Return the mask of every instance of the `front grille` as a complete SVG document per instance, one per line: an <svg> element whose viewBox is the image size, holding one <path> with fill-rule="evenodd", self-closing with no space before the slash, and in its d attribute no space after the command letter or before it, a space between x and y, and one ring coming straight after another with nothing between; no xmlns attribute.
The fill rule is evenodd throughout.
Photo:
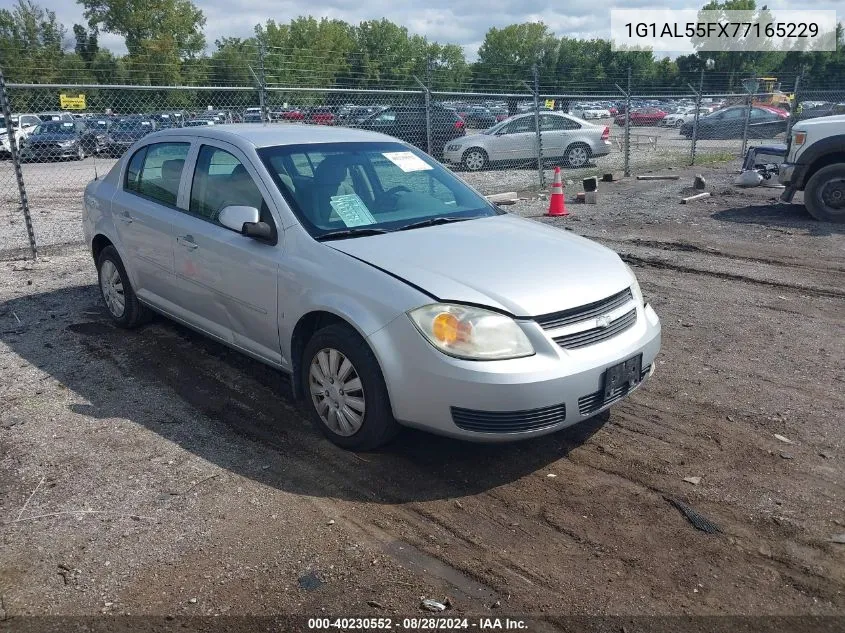
<svg viewBox="0 0 845 633"><path fill-rule="evenodd" d="M562 423L566 417L566 404L560 404L531 410L500 412L474 410L455 407L451 408L452 417L456 426L465 430L482 433L510 433L532 431L541 429Z"/></svg>
<svg viewBox="0 0 845 633"><path fill-rule="evenodd" d="M567 349L576 349L597 343L608 339L626 330L634 325L637 319L635 308L622 316L614 320L606 327L599 327L581 331L571 334L554 338L553 340L561 347Z"/></svg>
<svg viewBox="0 0 845 633"><path fill-rule="evenodd" d="M604 390L602 389L593 393L583 396L578 400L579 412L582 416L592 415L600 409L608 405L615 403L625 397L631 390L628 383L615 388L610 397L604 400ZM640 380L643 381L650 371L651 366L647 366L641 370Z"/></svg>
<svg viewBox="0 0 845 633"><path fill-rule="evenodd" d="M608 298L593 303L534 318L542 328L548 330L579 322L605 314L623 305L633 299L632 289L628 288Z"/></svg>

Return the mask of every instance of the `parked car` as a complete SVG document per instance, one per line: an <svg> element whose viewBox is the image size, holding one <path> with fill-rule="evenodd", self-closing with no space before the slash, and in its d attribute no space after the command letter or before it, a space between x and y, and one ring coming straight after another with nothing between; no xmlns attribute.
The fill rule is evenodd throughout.
<svg viewBox="0 0 845 633"><path fill-rule="evenodd" d="M108 153L109 135L113 121L112 117L105 116L97 118L86 118L85 125L94 139L94 144L91 152L95 154Z"/></svg>
<svg viewBox="0 0 845 633"><path fill-rule="evenodd" d="M217 121L213 119L198 118L194 119L190 119L184 123L184 127L204 127L216 125Z"/></svg>
<svg viewBox="0 0 845 633"><path fill-rule="evenodd" d="M666 112L656 107L646 107L631 110L630 116L630 126L651 126L656 125L666 116ZM616 125L621 126L625 126L625 113L616 116L615 121Z"/></svg>
<svg viewBox="0 0 845 633"><path fill-rule="evenodd" d="M676 112L668 115L656 124L660 127L675 127L679 128L685 123L694 121L696 108L693 107L689 108L685 107L683 108L678 108ZM705 108L699 108L699 118L706 116L711 112Z"/></svg>
<svg viewBox="0 0 845 633"><path fill-rule="evenodd" d="M100 293L115 325L125 328L139 326L155 310L290 375L295 394L304 399L314 424L337 445L353 450L372 449L390 440L403 424L474 441L507 441L543 435L586 420L626 397L652 374L660 345L661 321L645 301L633 272L612 250L577 235L501 211L423 151L381 135L339 127L217 127L207 130L163 130L145 138L104 177L89 183L84 194L83 232L97 268Z"/></svg>
<svg viewBox="0 0 845 633"><path fill-rule="evenodd" d="M163 112L152 115L150 118L155 121L156 125L160 129L175 127L182 127L184 123L184 114L181 112Z"/></svg>
<svg viewBox="0 0 845 633"><path fill-rule="evenodd" d="M36 127L28 137L21 143L21 159L26 162L71 159L81 160L95 151L96 140L92 132L88 130L83 123L75 121L59 121L46 121Z"/></svg>
<svg viewBox="0 0 845 633"><path fill-rule="evenodd" d="M112 124L106 142L105 153L113 157L119 157L134 143L156 129L156 124L152 119L143 117L126 117L119 120Z"/></svg>
<svg viewBox="0 0 845 633"><path fill-rule="evenodd" d="M786 131L789 114L785 111L777 108L766 106L753 106L749 116L747 106L743 105L725 107L699 119L697 136L704 139L711 138L727 139L742 138L744 133L746 116L748 116L748 138L773 138L778 134ZM679 129L681 135L691 139L693 132L693 122L686 122Z"/></svg>
<svg viewBox="0 0 845 633"><path fill-rule="evenodd" d="M337 118L333 107L328 106L319 106L310 109L305 120L307 123L321 125L335 125L337 121Z"/></svg>
<svg viewBox="0 0 845 633"><path fill-rule="evenodd" d="M293 107L287 107L274 110L273 115L274 119L285 121L303 121L306 115L301 109Z"/></svg>
<svg viewBox="0 0 845 633"><path fill-rule="evenodd" d="M571 111L572 115L585 120L590 119L594 119L611 118L611 112L606 108L602 108L591 106L576 107Z"/></svg>
<svg viewBox="0 0 845 633"><path fill-rule="evenodd" d="M42 122L55 121L74 122L75 120L71 113L64 111L49 111L36 114Z"/></svg>
<svg viewBox="0 0 845 633"><path fill-rule="evenodd" d="M260 107L252 107L244 109L243 120L244 123L260 123L263 121L262 116L262 111Z"/></svg>
<svg viewBox="0 0 845 633"><path fill-rule="evenodd" d="M447 143L443 157L445 162L462 165L466 170L477 171L499 162L521 162L536 160L537 150L537 138L534 113L513 116L479 134L468 135ZM544 112L539 115L542 137L543 157L547 160L558 159L570 167L585 167L593 157L608 155L610 151L609 130L607 126L593 124L569 115L553 112Z"/></svg>
<svg viewBox="0 0 845 633"><path fill-rule="evenodd" d="M8 157L11 153L10 141L9 139L10 131L15 141L18 148L22 143L36 127L42 123L40 119L35 115L31 114L20 114L11 116L11 126L6 120L4 116L0 115L0 154Z"/></svg>
<svg viewBox="0 0 845 633"><path fill-rule="evenodd" d="M390 106L360 122L355 126L363 129L381 132L409 143L425 151L427 146L426 111L423 105L418 106ZM438 104L430 104L431 120L431 156L441 157L447 143L466 134L466 124L460 116Z"/></svg>
<svg viewBox="0 0 845 633"><path fill-rule="evenodd" d="M345 116L340 117L340 123L344 125L356 125L370 116L384 109L380 106L358 106L350 109Z"/></svg>
<svg viewBox="0 0 845 633"><path fill-rule="evenodd" d="M467 127L478 129L487 129L497 123L497 117L492 111L485 107L474 106L466 109L462 116Z"/></svg>

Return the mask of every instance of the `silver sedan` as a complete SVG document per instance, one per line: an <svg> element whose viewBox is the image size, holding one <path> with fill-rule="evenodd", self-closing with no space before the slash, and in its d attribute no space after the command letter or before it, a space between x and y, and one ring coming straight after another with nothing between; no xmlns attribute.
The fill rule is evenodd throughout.
<svg viewBox="0 0 845 633"><path fill-rule="evenodd" d="M513 116L481 133L462 137L448 143L444 152L444 162L463 166L467 170L478 171L498 162L523 162L537 159L537 139L535 113ZM539 115L540 128L542 140L542 155L545 160L559 159L564 165L576 168L586 166L592 158L607 155L611 148L609 126L592 124L576 117L556 112L546 112Z"/></svg>
<svg viewBox="0 0 845 633"><path fill-rule="evenodd" d="M403 424L474 441L506 441L545 434L587 419L628 395L652 374L662 334L658 317L645 301L632 271L609 249L561 230L504 213L423 152L383 135L360 130L283 125L229 125L163 130L138 141L105 177L88 184L84 201L84 232L98 271L101 294L114 323L125 328L138 327L158 312L290 375L295 393L307 402L314 422L332 442L349 449L370 449L389 441Z"/></svg>

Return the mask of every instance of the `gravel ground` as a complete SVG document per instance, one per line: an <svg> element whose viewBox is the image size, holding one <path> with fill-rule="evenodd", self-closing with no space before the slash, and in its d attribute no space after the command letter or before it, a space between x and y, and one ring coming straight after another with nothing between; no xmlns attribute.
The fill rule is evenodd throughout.
<svg viewBox="0 0 845 633"><path fill-rule="evenodd" d="M113 159L89 157L82 161L25 164L22 166L36 239L39 246L52 247L80 242L82 237L78 219L84 186L97 174L105 174L114 163ZM635 171L686 164L689 160L690 142L680 136L675 128L637 127L632 129L631 168ZM19 254L29 248L24 220L20 211L19 195L11 161L5 161L0 164L0 259ZM536 163L529 162L519 167L499 168L477 173L461 173L463 177L484 194L536 188L538 181ZM564 178L575 182L598 171L622 171L624 163L624 154L616 139L621 138L624 132L610 120L594 122L611 126L612 154L598 158L586 169L565 169ZM705 140L698 143L698 154L701 159L739 154L742 145L740 140ZM552 170L546 169L545 176L547 186L552 180Z"/></svg>
<svg viewBox="0 0 845 633"><path fill-rule="evenodd" d="M278 614L394 616L419 613L420 596L452 600L451 614L527 613L535 631L558 629L542 620L557 615L761 614L845 615L845 547L830 540L845 531L845 441L844 227L812 221L801 206L777 203L775 189L736 190L729 184L737 163L717 169L674 170L680 181L624 181L602 185L597 206L569 204L568 218L545 218L545 199L526 200L509 210L598 240L620 252L636 269L645 294L663 320L664 341L655 376L641 389L606 415L554 435L513 445L474 445L409 431L379 453L355 454L338 450L313 431L277 373L161 318L133 333L112 328L98 296L93 265L81 247L32 261L0 261L0 618L28 614ZM718 535L697 531L666 498L684 501L720 527ZM678 204L696 172L704 174L713 197L687 206ZM750 619L743 630L765 629L764 621Z"/></svg>

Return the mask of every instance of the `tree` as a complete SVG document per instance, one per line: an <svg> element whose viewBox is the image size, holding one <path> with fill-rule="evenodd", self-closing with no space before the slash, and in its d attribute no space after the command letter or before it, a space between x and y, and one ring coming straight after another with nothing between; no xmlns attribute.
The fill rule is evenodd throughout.
<svg viewBox="0 0 845 633"><path fill-rule="evenodd" d="M478 88L485 90L525 90L523 82L532 80L532 67L536 64L540 72L540 83L544 86L554 83L558 58L559 41L544 23L537 22L511 25L500 29L494 27L489 29L479 50L474 79Z"/></svg>
<svg viewBox="0 0 845 633"><path fill-rule="evenodd" d="M30 0L18 0L18 4L12 9L0 9L0 65L3 69L7 82L48 82L55 81L59 74L59 66L64 53L63 48L65 29L57 20L54 12L43 9Z"/></svg>

